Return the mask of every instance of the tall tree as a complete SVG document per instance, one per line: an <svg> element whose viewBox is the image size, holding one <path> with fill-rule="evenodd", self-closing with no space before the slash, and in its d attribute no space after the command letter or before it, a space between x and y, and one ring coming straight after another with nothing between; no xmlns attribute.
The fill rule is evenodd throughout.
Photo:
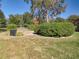
<svg viewBox="0 0 79 59"><path fill-rule="evenodd" d="M76 27L76 31L78 31L79 33L79 16L77 15L73 15L69 16L68 20L73 23Z"/></svg>
<svg viewBox="0 0 79 59"><path fill-rule="evenodd" d="M24 13L23 16L24 25L25 24L31 24L32 22L32 14L28 13Z"/></svg>
<svg viewBox="0 0 79 59"><path fill-rule="evenodd" d="M79 23L79 16L77 15L72 15L68 17L68 20L73 23L76 24L78 20Z"/></svg>
<svg viewBox="0 0 79 59"><path fill-rule="evenodd" d="M66 7L64 4L64 0L24 0L28 3L29 1L33 4L31 6L33 13L37 7L38 8L41 15L42 14L45 18L47 23L48 21L49 23L49 13L51 13L51 16L55 16L61 13L62 11L63 13Z"/></svg>
<svg viewBox="0 0 79 59"><path fill-rule="evenodd" d="M22 25L20 23L22 19L22 16L20 15L10 15L9 18L9 23L19 25L17 26Z"/></svg>
<svg viewBox="0 0 79 59"><path fill-rule="evenodd" d="M2 10L0 10L0 27L5 27L6 25L6 21L5 16Z"/></svg>
<svg viewBox="0 0 79 59"><path fill-rule="evenodd" d="M0 19L5 18L5 16L3 12L2 11L1 9L0 12Z"/></svg>

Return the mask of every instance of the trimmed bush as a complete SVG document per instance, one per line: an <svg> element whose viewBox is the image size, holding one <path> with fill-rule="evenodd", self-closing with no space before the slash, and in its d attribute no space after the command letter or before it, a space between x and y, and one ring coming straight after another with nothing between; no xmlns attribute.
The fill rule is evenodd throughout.
<svg viewBox="0 0 79 59"><path fill-rule="evenodd" d="M18 27L14 24L10 24L7 26L7 30L11 31L10 32L10 36L16 36L17 28Z"/></svg>
<svg viewBox="0 0 79 59"><path fill-rule="evenodd" d="M69 22L54 22L52 23L46 23L39 25L39 26L35 31L35 33L40 35L52 37L64 37L69 36L73 34L75 30L75 28L73 24Z"/></svg>
<svg viewBox="0 0 79 59"><path fill-rule="evenodd" d="M16 30L17 26L14 24L8 24L7 29L10 30Z"/></svg>

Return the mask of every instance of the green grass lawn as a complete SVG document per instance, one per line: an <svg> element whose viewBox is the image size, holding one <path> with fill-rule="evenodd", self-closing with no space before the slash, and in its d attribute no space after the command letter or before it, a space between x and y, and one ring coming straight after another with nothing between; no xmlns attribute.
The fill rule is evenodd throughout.
<svg viewBox="0 0 79 59"><path fill-rule="evenodd" d="M39 37L41 38L37 37L21 37L9 39L3 40L5 39L0 39L0 59L79 59L79 33L76 32L75 34L70 37L64 38L47 38Z"/></svg>

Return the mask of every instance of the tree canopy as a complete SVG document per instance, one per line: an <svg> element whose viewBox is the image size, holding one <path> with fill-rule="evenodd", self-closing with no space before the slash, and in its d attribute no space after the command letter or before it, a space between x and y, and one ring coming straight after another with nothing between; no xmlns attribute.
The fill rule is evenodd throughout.
<svg viewBox="0 0 79 59"><path fill-rule="evenodd" d="M43 16L43 18L47 19L49 14L50 14L51 18L53 16L59 15L57 14L60 14L65 11L66 5L64 4L64 0L23 0L28 3L29 2L31 2L31 6L32 14L34 14L34 12L36 9L37 7L39 10L40 17L41 16Z"/></svg>
<svg viewBox="0 0 79 59"><path fill-rule="evenodd" d="M68 20L72 22L76 20L79 20L79 16L75 15L70 15L72 16L69 16Z"/></svg>

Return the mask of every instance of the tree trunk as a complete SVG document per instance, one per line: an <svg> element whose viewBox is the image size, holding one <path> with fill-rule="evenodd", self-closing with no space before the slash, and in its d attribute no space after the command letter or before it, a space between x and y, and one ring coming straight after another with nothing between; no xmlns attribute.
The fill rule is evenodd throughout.
<svg viewBox="0 0 79 59"><path fill-rule="evenodd" d="M47 13L46 16L46 22L49 23L49 18Z"/></svg>

